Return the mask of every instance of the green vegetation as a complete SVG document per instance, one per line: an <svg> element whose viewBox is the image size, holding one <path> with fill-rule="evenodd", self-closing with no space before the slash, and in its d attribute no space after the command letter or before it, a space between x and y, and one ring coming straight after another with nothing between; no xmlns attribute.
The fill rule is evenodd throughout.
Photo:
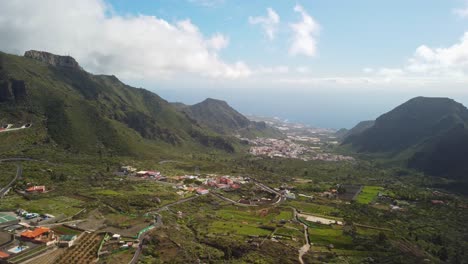
<svg viewBox="0 0 468 264"><path fill-rule="evenodd" d="M268 126L263 122L257 122L251 121L231 107L224 101L209 98L201 102L192 106L188 106L180 104L176 104L177 108L201 124L219 133L228 135L239 134L245 137L257 137L261 136L266 137L283 137L282 133L276 129Z"/></svg>
<svg viewBox="0 0 468 264"><path fill-rule="evenodd" d="M332 244L337 248L342 249L351 248L353 244L353 241L351 237L343 234L343 231L341 227L333 225L334 226L320 225L313 225L315 226L309 229L309 238L311 242L320 246L328 246Z"/></svg>
<svg viewBox="0 0 468 264"><path fill-rule="evenodd" d="M356 201L359 203L367 204L373 201L377 196L377 194L383 190L383 188L378 186L364 186L361 192L357 197Z"/></svg>
<svg viewBox="0 0 468 264"><path fill-rule="evenodd" d="M63 196L51 197L38 197L35 199L30 200L26 200L22 197L18 195L7 195L2 201L2 210L16 210L17 208L21 208L28 211L43 214L48 213L57 216L63 214L67 216L71 216L77 213L82 210L83 202L79 200L68 197Z"/></svg>
<svg viewBox="0 0 468 264"><path fill-rule="evenodd" d="M160 97L153 93L125 85L114 76L92 75L78 68L52 67L33 59L0 53L0 98L0 109L3 114L1 118L2 123L32 122L31 133L34 138L27 137L17 138L17 144L22 144L32 140L37 147L47 147L55 143L73 152L98 153L100 157L106 153L113 155L133 155L142 156L161 151L161 149L192 149L196 148L234 152L233 141L223 137L208 128L201 129L196 123ZM10 140L18 135L9 134Z"/></svg>
<svg viewBox="0 0 468 264"><path fill-rule="evenodd" d="M401 157L413 158L415 151L424 151L419 161L435 159L434 152L447 153L438 143L443 142L449 148L465 151L464 144L457 145L464 136L464 128L452 127L452 120L465 121L465 110L447 100L435 100L435 111L425 111L426 99L418 99L377 120L376 125L348 138L354 147L362 146L364 154L356 155L355 162L328 162L254 157L247 154L246 147L227 135L226 131L253 136L268 132L257 123L247 123L225 103L213 100L203 103L197 117L181 110L188 106L172 105L152 93L124 85L113 76L96 76L77 69L54 67L23 57L0 54L0 121L13 123L32 122L33 126L18 132L0 134L0 152L2 157L29 157L37 160L22 161L24 172L22 178L14 184L14 189L1 200L1 209L11 211L21 208L34 212L74 218L80 228L121 234L132 239L140 231L153 225L158 227L149 232L139 263L297 263L299 249L305 244L304 225L294 219L292 206L300 212L343 221L344 225L321 225L307 222L309 239L315 246L303 257L305 263L466 263L468 248L466 240L468 216L466 212L468 201L464 196L446 192L435 187L457 185L457 180L434 177L402 167ZM198 196L193 193L183 196L176 194L175 176L196 173L251 177L273 188L287 188L297 195L297 199L272 205L261 198L274 198L273 194L260 190L251 181L235 191L216 190L219 194L234 199L254 199L260 201L257 207L236 206L211 194ZM170 177L166 183L114 173L123 165L130 165L142 170L157 170ZM86 235L89 245L74 247L84 255L83 261L93 261L102 238L93 233ZM338 196L323 194L341 186L365 186L355 201L347 201ZM100 263L128 263L135 249L116 251L111 247L112 254ZM7 183L16 173L15 163L2 163L1 185ZM46 185L48 192L32 194L20 192L31 185ZM331 144L323 147L332 153L354 151L350 146L336 147ZM372 144L381 139L379 135L385 135L393 143L383 144L384 151ZM57 225L54 230L61 234L77 234L76 230ZM436 126L437 135L411 136L424 133L428 126ZM367 134L374 138L360 146L360 135ZM214 112L221 115L215 124L203 120L212 120ZM426 121L419 123L408 119L414 115ZM201 181L185 181L197 187ZM454 141L447 141L447 135L454 135ZM409 133L408 142L400 138ZM452 132L443 131L446 123ZM395 202L400 208L390 209ZM384 193L383 197L376 197L379 191ZM194 199L176 203L187 197ZM440 118L434 124L432 117ZM463 171L463 166L454 169Z"/></svg>
<svg viewBox="0 0 468 264"><path fill-rule="evenodd" d="M397 162L401 165L420 170L430 175L453 178L459 180L464 187L467 181L465 176L468 169L467 165L468 149L468 110L463 105L448 98L434 98L418 97L412 99L389 112L377 118L374 125L356 134L347 137L343 142L359 152L377 154L393 162Z"/></svg>
<svg viewBox="0 0 468 264"><path fill-rule="evenodd" d="M79 235L81 232L77 230L73 229L63 226L57 226L53 227L53 229L54 231L61 235Z"/></svg>
<svg viewBox="0 0 468 264"><path fill-rule="evenodd" d="M292 201L290 201L289 204L294 207L301 211L302 213L306 213L315 215L330 216L337 216L339 215L339 211L338 209L331 206L323 205L318 204L310 202Z"/></svg>

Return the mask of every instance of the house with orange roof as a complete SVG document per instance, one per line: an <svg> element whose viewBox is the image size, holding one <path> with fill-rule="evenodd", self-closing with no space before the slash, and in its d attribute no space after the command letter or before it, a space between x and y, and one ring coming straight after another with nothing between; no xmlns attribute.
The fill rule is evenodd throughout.
<svg viewBox="0 0 468 264"><path fill-rule="evenodd" d="M46 191L46 187L44 186L33 186L26 189L27 192L38 192L42 193Z"/></svg>
<svg viewBox="0 0 468 264"><path fill-rule="evenodd" d="M9 254L2 251L0 251L0 259L7 259L10 255Z"/></svg>

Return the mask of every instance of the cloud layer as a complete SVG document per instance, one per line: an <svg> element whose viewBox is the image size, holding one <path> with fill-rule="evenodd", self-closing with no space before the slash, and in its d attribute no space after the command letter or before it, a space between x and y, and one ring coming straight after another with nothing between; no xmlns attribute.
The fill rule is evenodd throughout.
<svg viewBox="0 0 468 264"><path fill-rule="evenodd" d="M405 80L411 83L418 80L422 83L433 82L449 83L458 82L464 82L468 80L468 32L465 32L458 42L448 47L434 48L424 45L419 46L403 66L396 68L381 68L377 69L367 68L363 69L364 73L382 77L387 81Z"/></svg>
<svg viewBox="0 0 468 264"><path fill-rule="evenodd" d="M166 77L179 72L218 78L237 78L250 76L250 69L244 62L227 63L219 58L219 51L228 45L229 41L227 37L219 33L206 38L190 20L179 21L172 24L162 19L152 16L139 15L135 16L121 16L113 14L112 9L101 0L62 1L46 0L39 1L31 0L18 1L0 1L0 46L3 51L20 54L29 49L44 50L59 54L68 54L74 56L86 69L96 73L114 73L125 78L136 79L157 79Z"/></svg>
<svg viewBox="0 0 468 264"><path fill-rule="evenodd" d="M317 49L317 37L320 31L320 25L315 21L313 17L309 15L305 9L299 5L295 5L294 11L300 14L302 19L300 22L289 25L293 32L293 41L289 51L290 55L303 55L312 57L316 55Z"/></svg>
<svg viewBox="0 0 468 264"><path fill-rule="evenodd" d="M257 24L261 25L267 37L271 40L275 39L276 30L277 32L277 27L280 22L280 18L278 14L271 8L267 8L267 16L263 17L262 16L254 17L249 17L249 23L253 25L257 25Z"/></svg>

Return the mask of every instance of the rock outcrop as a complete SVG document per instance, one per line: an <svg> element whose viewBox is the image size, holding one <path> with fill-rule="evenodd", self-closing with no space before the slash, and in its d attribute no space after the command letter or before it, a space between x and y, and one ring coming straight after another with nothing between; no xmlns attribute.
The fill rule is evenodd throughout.
<svg viewBox="0 0 468 264"><path fill-rule="evenodd" d="M73 57L69 56L63 56L57 55L47 52L42 51L30 50L31 51L26 51L24 55L25 57L30 58L58 67L62 67L75 69L82 70L82 69L78 63Z"/></svg>

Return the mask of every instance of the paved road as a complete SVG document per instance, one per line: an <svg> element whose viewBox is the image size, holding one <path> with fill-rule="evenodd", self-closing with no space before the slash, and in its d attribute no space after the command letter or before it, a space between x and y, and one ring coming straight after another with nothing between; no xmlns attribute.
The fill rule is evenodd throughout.
<svg viewBox="0 0 468 264"><path fill-rule="evenodd" d="M17 167L17 171L15 176L9 184L4 187L5 188L0 189L0 199L4 197L4 196L15 182L20 179L21 179L23 171L22 165L20 164L16 164ZM4 161L6 160L0 160L0 162Z"/></svg>
<svg viewBox="0 0 468 264"><path fill-rule="evenodd" d="M238 206L247 207L255 207L259 205L246 204L240 203L228 198L214 192L209 193L216 197L225 201L229 202Z"/></svg>
<svg viewBox="0 0 468 264"><path fill-rule="evenodd" d="M255 185L266 191L277 195L281 195L281 193L262 183L254 179L251 179L254 181Z"/></svg>
<svg viewBox="0 0 468 264"><path fill-rule="evenodd" d="M17 180L21 179L23 171L23 167L22 167L21 163L17 163L19 164L16 164L17 168L17 172L15 177L8 185L1 189L0 190L0 199L3 198L10 188ZM38 161L53 164L47 161L43 161L29 158L7 158L5 159L0 159L0 163L3 162L12 162L31 161Z"/></svg>

